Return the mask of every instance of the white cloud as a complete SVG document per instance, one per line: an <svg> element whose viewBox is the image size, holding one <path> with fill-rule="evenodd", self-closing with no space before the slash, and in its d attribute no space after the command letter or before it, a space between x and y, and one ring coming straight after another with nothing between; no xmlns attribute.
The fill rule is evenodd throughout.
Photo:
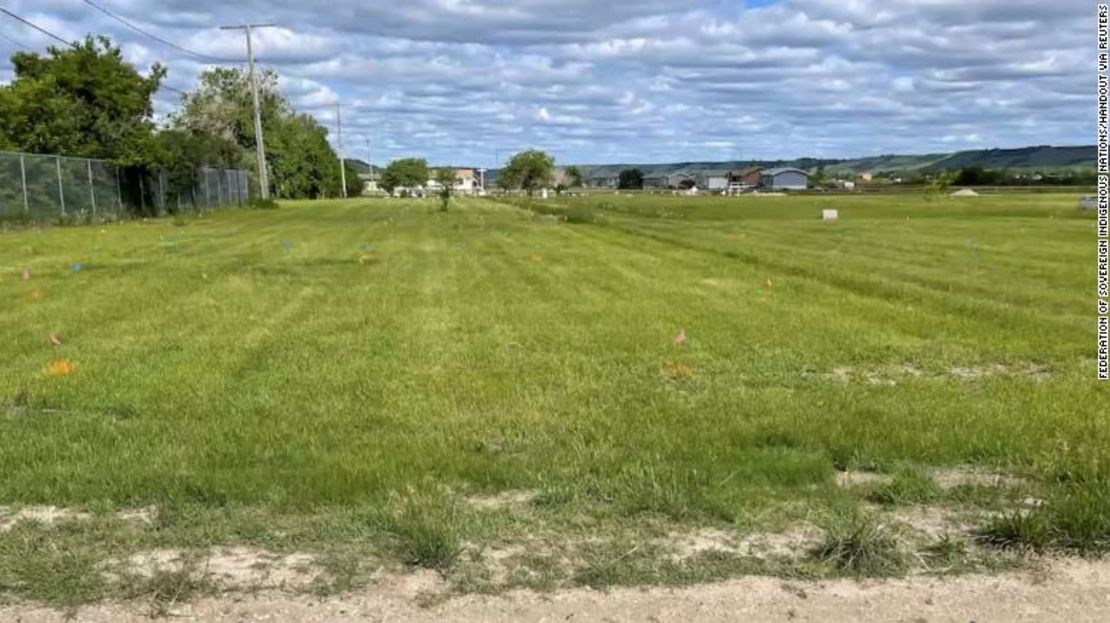
<svg viewBox="0 0 1110 623"><path fill-rule="evenodd" d="M552 149L560 161L637 160L693 160L722 157L772 158L819 154L847 156L880 152L918 152L982 146L1090 143L1090 11L1076 2L1045 3L1037 0L782 0L758 7L738 0L414 0L398 4L351 0L101 0L109 8L168 40L208 56L241 58L244 44L241 32L217 30L219 25L274 20L280 27L256 32L258 58L281 74L281 85L294 105L331 125L331 103L344 101L344 134L359 146L372 137L378 159L418 154L440 162L490 164L498 151L536 145ZM127 59L143 68L162 60L170 69L169 84L187 88L207 64L137 33L73 0L10 0L8 7L69 38L103 32L122 44ZM0 23L0 33L41 49L49 40L10 21ZM164 115L178 98L164 91L156 109Z"/></svg>

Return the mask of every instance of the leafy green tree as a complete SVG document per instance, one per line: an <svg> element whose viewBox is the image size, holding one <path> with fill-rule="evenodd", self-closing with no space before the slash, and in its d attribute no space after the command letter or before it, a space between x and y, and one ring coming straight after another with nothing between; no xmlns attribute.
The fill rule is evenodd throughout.
<svg viewBox="0 0 1110 623"><path fill-rule="evenodd" d="M944 171L937 175L926 178L924 188L924 198L929 201L945 196L949 189L955 176L951 171Z"/></svg>
<svg viewBox="0 0 1110 623"><path fill-rule="evenodd" d="M380 185L385 191L391 194L395 189L400 187L409 188L423 186L428 180L428 169L426 159L407 158L392 161L381 174Z"/></svg>
<svg viewBox="0 0 1110 623"><path fill-rule="evenodd" d="M455 170L450 168L441 168L436 171L434 179L440 187L438 194L441 202L441 211L447 211L457 178Z"/></svg>
<svg viewBox="0 0 1110 623"><path fill-rule="evenodd" d="M829 180L827 177L824 165L818 165L814 171L809 182L812 187L817 188L823 188L828 184Z"/></svg>
<svg viewBox="0 0 1110 623"><path fill-rule="evenodd" d="M637 168L623 170L619 173L618 184L618 188L623 189L643 189L643 172Z"/></svg>
<svg viewBox="0 0 1110 623"><path fill-rule="evenodd" d="M238 145L232 142L206 134L171 128L161 131L155 135L154 146L150 155L151 163L166 172L168 184L167 194L188 197L196 181L196 171L198 167L228 168L243 168L243 155Z"/></svg>
<svg viewBox="0 0 1110 623"><path fill-rule="evenodd" d="M328 131L309 115L296 113L278 90L277 74L265 68L258 73L260 113L266 138L266 154L270 175L271 192L278 197L293 198L315 198L341 195L341 182L338 157L327 141ZM209 135L238 144L251 173L257 169L252 104L248 73L238 68L214 68L203 73L195 90L183 97L181 110L173 118L173 127Z"/></svg>
<svg viewBox="0 0 1110 623"><path fill-rule="evenodd" d="M287 198L305 198L338 197L341 193L341 183L339 169L339 160L327 140L327 130L306 113L279 117L267 131L266 142L272 189L276 196ZM253 158L253 149L247 149L248 157Z"/></svg>
<svg viewBox="0 0 1110 623"><path fill-rule="evenodd" d="M581 187L583 183L583 175L581 170L577 165L572 165L565 168L564 171L565 182L568 188L574 188Z"/></svg>
<svg viewBox="0 0 1110 623"><path fill-rule="evenodd" d="M357 197L362 195L365 189L365 184L363 180L360 176L360 169L352 161L344 160L346 181L346 189L348 197Z"/></svg>
<svg viewBox="0 0 1110 623"><path fill-rule="evenodd" d="M37 153L51 153L108 159L125 164L145 164L152 158L154 133L152 99L166 73L165 67L155 63L146 76L124 61L121 50L106 37L89 37L76 47L50 47L46 56L30 52L18 52L11 57L14 75L10 85L0 85L0 144L12 149Z"/></svg>
<svg viewBox="0 0 1110 623"><path fill-rule="evenodd" d="M505 188L523 188L531 196L536 189L550 186L554 180L554 158L539 150L531 149L515 154L504 170L500 172L499 183Z"/></svg>

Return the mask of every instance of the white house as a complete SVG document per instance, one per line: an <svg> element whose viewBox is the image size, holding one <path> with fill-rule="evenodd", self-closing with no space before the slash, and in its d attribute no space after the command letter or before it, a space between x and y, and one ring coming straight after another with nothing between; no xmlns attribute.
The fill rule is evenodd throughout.
<svg viewBox="0 0 1110 623"><path fill-rule="evenodd" d="M453 187L454 193L467 194L478 194L482 191L481 180L476 170L472 168L460 168L455 170L455 181ZM425 187L431 192L435 192L441 189L440 183L433 176L426 182Z"/></svg>

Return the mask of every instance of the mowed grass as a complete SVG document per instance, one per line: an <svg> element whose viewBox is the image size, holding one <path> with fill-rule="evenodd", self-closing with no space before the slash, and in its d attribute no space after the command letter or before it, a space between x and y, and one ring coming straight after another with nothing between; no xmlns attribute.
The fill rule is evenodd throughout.
<svg viewBox="0 0 1110 623"><path fill-rule="evenodd" d="M460 198L443 214L433 202L370 200L284 204L278 211L231 211L194 218L1 233L0 251L0 506L53 505L91 512L97 521L57 529L41 525L0 532L0 592L74 602L105 594L97 562L150 547L258 544L277 550L318 550L350 563L342 548L370 544L364 555L446 570L457 566L466 546L540 533L561 537L611 535L614 549L644 530L719 526L772 530L823 511L848 512L868 499L835 483L837 471L973 466L1022 476L1049 502L1030 520L1006 521L1004 543L1103 551L1110 542L1110 477L1110 392L1094 379L1094 219L1077 212L1075 195L1042 194L925 201L917 196L706 198L596 196L547 202L540 212L589 216L570 221L491 201ZM598 554L599 566L576 577L622 577L613 560L633 566L629 581L706 578L647 564L636 556ZM527 516L476 510L467 498L524 491L533 496ZM148 506L160 509L154 528L137 532L111 519L113 512ZM829 559L859 561L842 541ZM822 208L839 208L840 222L817 221ZM352 579L356 565L336 563L334 576ZM56 538L69 544L69 558L57 560ZM749 565L723 566L721 575L754 570ZM30 556L46 560L29 570L17 562Z"/></svg>

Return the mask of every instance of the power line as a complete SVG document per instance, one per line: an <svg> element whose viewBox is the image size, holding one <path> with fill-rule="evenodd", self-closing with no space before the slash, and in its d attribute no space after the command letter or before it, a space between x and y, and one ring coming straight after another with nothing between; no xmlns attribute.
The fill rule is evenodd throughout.
<svg viewBox="0 0 1110 623"><path fill-rule="evenodd" d="M0 12L1 12L48 36L69 46L78 50L80 46L74 42L67 41L61 37L0 6ZM181 94L186 92L176 88L160 82L159 87L167 90ZM14 43L18 43L5 35L3 37ZM29 46L21 45L22 49L29 49Z"/></svg>
<svg viewBox="0 0 1110 623"><path fill-rule="evenodd" d="M85 3L124 25L133 30L163 44L179 51L197 58L211 62L220 63L243 63L244 59L230 59L211 56L190 50L163 38L139 27L131 22L91 0L84 0Z"/></svg>
<svg viewBox="0 0 1110 623"><path fill-rule="evenodd" d="M34 29L68 46L75 48L79 47L75 42L69 41L39 26L16 14L3 7L0 7L0 12L1 12Z"/></svg>
<svg viewBox="0 0 1110 623"><path fill-rule="evenodd" d="M30 47L23 43L1 32L0 33L0 37L6 40L21 50L30 49Z"/></svg>

